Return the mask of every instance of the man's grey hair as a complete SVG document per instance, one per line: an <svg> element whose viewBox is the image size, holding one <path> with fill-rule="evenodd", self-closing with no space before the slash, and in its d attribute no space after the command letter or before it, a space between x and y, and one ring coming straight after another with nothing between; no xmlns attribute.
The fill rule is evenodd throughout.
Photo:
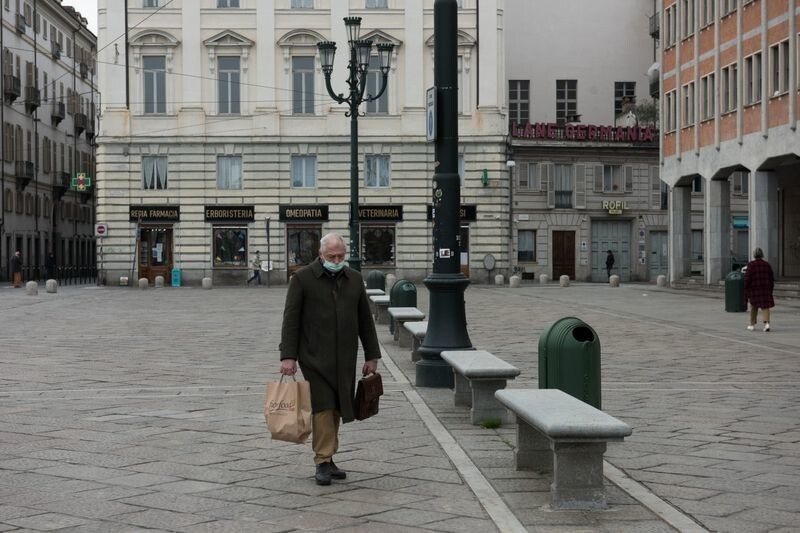
<svg viewBox="0 0 800 533"><path fill-rule="evenodd" d="M763 250L760 247L756 247L753 252L753 257L757 259L765 257L764 256Z"/></svg>
<svg viewBox="0 0 800 533"><path fill-rule="evenodd" d="M346 248L345 242L342 236L337 233L332 232L323 236L320 240L320 251L327 249L328 244L334 241L339 241L342 245L342 246Z"/></svg>

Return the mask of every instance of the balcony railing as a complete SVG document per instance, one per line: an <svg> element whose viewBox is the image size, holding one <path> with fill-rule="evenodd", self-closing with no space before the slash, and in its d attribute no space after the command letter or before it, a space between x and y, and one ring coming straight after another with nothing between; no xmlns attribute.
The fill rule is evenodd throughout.
<svg viewBox="0 0 800 533"><path fill-rule="evenodd" d="M54 198L59 201L70 187L71 183L70 174L62 171L63 172L54 172L54 183L53 187L54 191Z"/></svg>
<svg viewBox="0 0 800 533"><path fill-rule="evenodd" d="M25 108L28 113L33 113L40 105L40 92L38 88L34 86L25 86Z"/></svg>
<svg viewBox="0 0 800 533"><path fill-rule="evenodd" d="M26 29L26 19L23 13L17 13L16 16L16 27L17 31L21 33L25 33Z"/></svg>
<svg viewBox="0 0 800 533"><path fill-rule="evenodd" d="M85 134L85 135L88 141L94 138L95 134L95 121L93 116L91 116L87 122L87 124Z"/></svg>
<svg viewBox="0 0 800 533"><path fill-rule="evenodd" d="M88 63L82 62L79 65L80 74L81 78L86 79L88 75L89 71Z"/></svg>
<svg viewBox="0 0 800 533"><path fill-rule="evenodd" d="M51 113L51 120L53 125L56 126L65 118L65 104L62 102L56 101L52 104Z"/></svg>
<svg viewBox="0 0 800 533"><path fill-rule="evenodd" d="M86 130L87 124L87 115L83 113L74 113L74 119L75 133L77 137Z"/></svg>
<svg viewBox="0 0 800 533"><path fill-rule="evenodd" d="M660 84L658 79L654 79L656 80L651 80L649 84L649 92L651 97L654 98L659 98L660 96Z"/></svg>
<svg viewBox="0 0 800 533"><path fill-rule="evenodd" d="M61 55L61 50L62 52L61 45L57 42L51 39L51 52L54 59L60 59Z"/></svg>
<svg viewBox="0 0 800 533"><path fill-rule="evenodd" d="M659 38L660 30L660 18L658 14L653 14L649 19L649 30L650 36L655 39Z"/></svg>
<svg viewBox="0 0 800 533"><path fill-rule="evenodd" d="M14 101L20 96L21 92L21 85L20 78L16 76L10 75L4 75L4 94L6 99L8 103L12 103Z"/></svg>
<svg viewBox="0 0 800 533"><path fill-rule="evenodd" d="M31 161L16 161L15 166L15 175L19 189L23 190L33 178L34 174L34 163Z"/></svg>

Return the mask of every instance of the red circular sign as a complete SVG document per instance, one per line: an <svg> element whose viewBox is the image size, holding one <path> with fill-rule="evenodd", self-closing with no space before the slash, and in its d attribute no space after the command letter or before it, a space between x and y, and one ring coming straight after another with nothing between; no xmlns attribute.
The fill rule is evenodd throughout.
<svg viewBox="0 0 800 533"><path fill-rule="evenodd" d="M100 235L104 235L106 233L107 227L103 225L98 225L96 229L96 233Z"/></svg>

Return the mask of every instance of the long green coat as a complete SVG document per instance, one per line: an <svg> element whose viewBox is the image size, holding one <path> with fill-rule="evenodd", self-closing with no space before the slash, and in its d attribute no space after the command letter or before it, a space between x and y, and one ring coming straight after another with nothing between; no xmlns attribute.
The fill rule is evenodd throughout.
<svg viewBox="0 0 800 533"><path fill-rule="evenodd" d="M280 348L280 359L297 359L305 378L310 382L313 412L335 409L340 412L343 422L354 420L353 404L359 337L363 346L366 360L381 358L379 344L362 277L359 272L346 267L332 279L317 259L309 265L297 271L290 280L284 311Z"/></svg>

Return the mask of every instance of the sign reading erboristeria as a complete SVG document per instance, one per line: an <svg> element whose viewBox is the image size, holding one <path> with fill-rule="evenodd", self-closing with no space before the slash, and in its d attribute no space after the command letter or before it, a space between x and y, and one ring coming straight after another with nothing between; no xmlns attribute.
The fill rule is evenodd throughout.
<svg viewBox="0 0 800 533"><path fill-rule="evenodd" d="M515 138L606 142L654 143L658 142L658 131L651 126L639 127L603 126L580 124L567 124L562 126L555 123L532 123L518 124L512 121L511 128L511 136Z"/></svg>
<svg viewBox="0 0 800 533"><path fill-rule="evenodd" d="M288 222L297 221L328 221L328 205L281 205L279 208L279 217L280 221Z"/></svg>
<svg viewBox="0 0 800 533"><path fill-rule="evenodd" d="M207 205L204 210L205 216L205 221L210 222L225 221L252 222L255 218L255 213L254 206L247 206L243 205L231 206Z"/></svg>
<svg viewBox="0 0 800 533"><path fill-rule="evenodd" d="M161 205L163 206L145 205L134 206L132 204L129 208L129 220L132 222L178 222L180 219L180 206Z"/></svg>
<svg viewBox="0 0 800 533"><path fill-rule="evenodd" d="M403 221L403 206L381 205L371 205L369 206L359 206L359 219L362 221L373 221L377 220L386 221Z"/></svg>

